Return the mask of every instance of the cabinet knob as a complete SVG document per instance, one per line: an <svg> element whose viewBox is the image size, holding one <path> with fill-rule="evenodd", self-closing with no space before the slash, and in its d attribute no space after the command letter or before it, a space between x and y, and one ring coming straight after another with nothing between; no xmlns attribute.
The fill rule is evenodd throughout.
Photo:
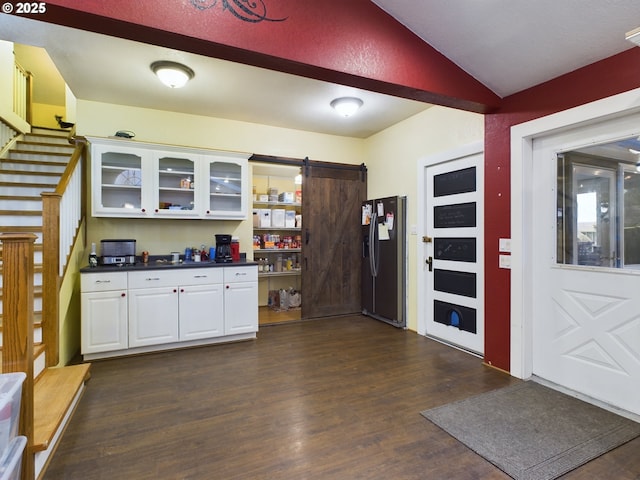
<svg viewBox="0 0 640 480"><path fill-rule="evenodd" d="M173 293L177 293L177 289L173 289Z"/></svg>
<svg viewBox="0 0 640 480"><path fill-rule="evenodd" d="M228 289L231 287L228 285L227 284L225 288Z"/></svg>
<svg viewBox="0 0 640 480"><path fill-rule="evenodd" d="M185 293L183 292L185 291L183 287L180 291L181 293Z"/></svg>
<svg viewBox="0 0 640 480"><path fill-rule="evenodd" d="M123 292L122 294L121 292L121 297L125 297L126 295L127 294Z"/></svg>

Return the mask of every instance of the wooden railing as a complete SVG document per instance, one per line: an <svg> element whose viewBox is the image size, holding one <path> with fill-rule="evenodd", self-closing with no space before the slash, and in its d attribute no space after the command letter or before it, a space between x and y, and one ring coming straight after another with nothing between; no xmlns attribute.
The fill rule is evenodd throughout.
<svg viewBox="0 0 640 480"><path fill-rule="evenodd" d="M86 189L84 178L85 152L85 141L76 141L76 147L55 191L42 193L43 209L43 252L42 333L47 368L59 363L59 294L61 282L67 267L70 253L82 221L85 217Z"/></svg>
<svg viewBox="0 0 640 480"><path fill-rule="evenodd" d="M3 266L2 270L3 286L3 332L2 369L3 373L18 372L26 372L26 378L22 387L22 394L20 422L20 435L27 436L27 445L22 464L22 478L34 479L33 445L34 421L34 363L33 354L34 262L34 248L35 234L17 234L7 233L0 236L3 248Z"/></svg>
<svg viewBox="0 0 640 480"><path fill-rule="evenodd" d="M16 62L15 61L14 74L13 103L13 112L28 123L31 124L32 116L32 98L33 78L31 73L27 71Z"/></svg>
<svg viewBox="0 0 640 480"><path fill-rule="evenodd" d="M3 158L3 153L4 155L6 149L8 149L13 140L17 137L18 133L16 130L2 119L0 119L0 159Z"/></svg>

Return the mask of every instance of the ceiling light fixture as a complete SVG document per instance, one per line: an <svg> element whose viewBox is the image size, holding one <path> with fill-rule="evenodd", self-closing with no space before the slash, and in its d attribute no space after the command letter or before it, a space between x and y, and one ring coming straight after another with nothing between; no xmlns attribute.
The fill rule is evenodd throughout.
<svg viewBox="0 0 640 480"><path fill-rule="evenodd" d="M640 27L626 33L625 35L625 39L637 45L640 45Z"/></svg>
<svg viewBox="0 0 640 480"><path fill-rule="evenodd" d="M348 117L356 113L362 106L363 102L360 98L352 97L340 97L342 98L337 98L331 101L330 105L341 115L345 117Z"/></svg>
<svg viewBox="0 0 640 480"><path fill-rule="evenodd" d="M151 69L158 77L162 83L171 88L182 88L189 80L193 78L195 74L193 70L186 66L179 63L168 61L156 61L151 64Z"/></svg>

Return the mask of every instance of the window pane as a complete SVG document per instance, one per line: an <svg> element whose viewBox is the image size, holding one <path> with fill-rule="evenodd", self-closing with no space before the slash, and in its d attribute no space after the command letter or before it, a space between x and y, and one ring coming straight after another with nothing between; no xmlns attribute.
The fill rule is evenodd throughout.
<svg viewBox="0 0 640 480"><path fill-rule="evenodd" d="M557 255L556 262L562 264L640 269L640 174L635 168L640 159L640 139L634 138L567 152L558 155L557 170L557 218L556 223Z"/></svg>

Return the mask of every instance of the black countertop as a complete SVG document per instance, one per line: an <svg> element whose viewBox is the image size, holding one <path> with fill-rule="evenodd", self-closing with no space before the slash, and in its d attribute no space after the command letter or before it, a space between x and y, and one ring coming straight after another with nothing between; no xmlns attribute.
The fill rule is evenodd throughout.
<svg viewBox="0 0 640 480"><path fill-rule="evenodd" d="M91 267L87 266L80 269L80 273L101 273L105 272L134 271L195 268L218 267L237 267L259 265L254 261L247 261L245 258L238 261L223 263L217 263L214 261L194 262L194 261L185 262L181 260L179 263L171 263L171 256L150 256L148 263L143 263L140 257L137 257L137 262L132 265L100 265L96 267Z"/></svg>

